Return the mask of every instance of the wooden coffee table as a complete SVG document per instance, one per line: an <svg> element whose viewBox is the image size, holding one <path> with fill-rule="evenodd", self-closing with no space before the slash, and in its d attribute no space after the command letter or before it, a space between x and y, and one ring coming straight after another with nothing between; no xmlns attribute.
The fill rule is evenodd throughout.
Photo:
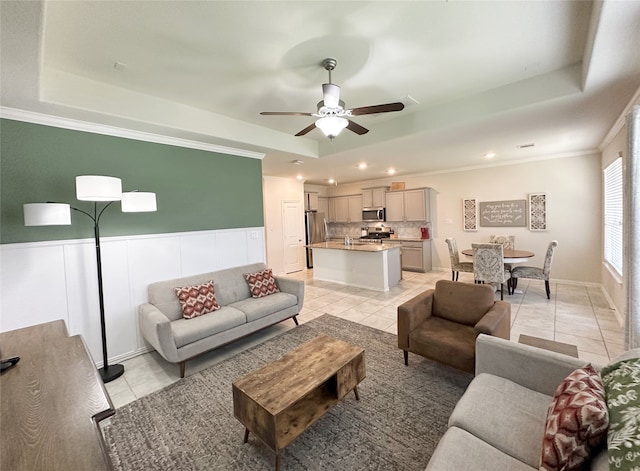
<svg viewBox="0 0 640 471"><path fill-rule="evenodd" d="M356 400L359 400L357 386L365 377L364 349L327 336L319 336L280 358L233 382L232 386L233 392L234 415L245 427L244 442L247 443L250 431L275 453L275 469L279 471L282 450L353 389Z"/></svg>

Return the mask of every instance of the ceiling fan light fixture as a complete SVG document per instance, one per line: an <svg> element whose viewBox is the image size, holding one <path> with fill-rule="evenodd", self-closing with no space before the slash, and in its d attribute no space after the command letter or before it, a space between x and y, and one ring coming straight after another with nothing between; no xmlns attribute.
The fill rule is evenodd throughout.
<svg viewBox="0 0 640 471"><path fill-rule="evenodd" d="M327 116L318 119L315 124L325 135L331 139L337 137L344 128L348 126L348 120L344 118L340 117L332 116Z"/></svg>

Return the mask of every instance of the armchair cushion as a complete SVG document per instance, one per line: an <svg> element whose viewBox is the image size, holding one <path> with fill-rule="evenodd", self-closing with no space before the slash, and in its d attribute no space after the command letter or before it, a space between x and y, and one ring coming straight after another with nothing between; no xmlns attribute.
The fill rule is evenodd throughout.
<svg viewBox="0 0 640 471"><path fill-rule="evenodd" d="M409 336L411 346L413 351L425 357L439 361L446 359L446 363L459 369L470 372L474 372L475 352L475 339L479 333L475 328L454 322L438 317L432 316L419 325L416 329L412 330Z"/></svg>
<svg viewBox="0 0 640 471"><path fill-rule="evenodd" d="M433 305L433 315L455 322L469 326L474 326L491 308L494 304L494 289L489 285L479 285L467 283L455 282L445 280L441 280L436 283Z"/></svg>

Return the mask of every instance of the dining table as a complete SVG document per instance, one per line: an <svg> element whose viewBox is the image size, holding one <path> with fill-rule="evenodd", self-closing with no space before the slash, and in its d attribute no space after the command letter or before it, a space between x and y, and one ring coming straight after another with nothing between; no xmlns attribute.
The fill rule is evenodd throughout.
<svg viewBox="0 0 640 471"><path fill-rule="evenodd" d="M512 249L503 249L504 261L506 263L520 263L528 261L528 260L536 255L531 251ZM462 249L462 254L469 257L473 257L473 249Z"/></svg>

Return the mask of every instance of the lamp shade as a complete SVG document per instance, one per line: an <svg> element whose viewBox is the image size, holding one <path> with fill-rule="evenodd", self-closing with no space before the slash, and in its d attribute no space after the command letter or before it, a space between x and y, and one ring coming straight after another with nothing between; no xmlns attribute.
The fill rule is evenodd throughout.
<svg viewBox="0 0 640 471"><path fill-rule="evenodd" d="M122 197L121 206L122 212L152 212L157 211L156 194L152 192L141 192L133 191L131 192L126 192L122 193Z"/></svg>
<svg viewBox="0 0 640 471"><path fill-rule="evenodd" d="M84 176L76 176L76 198L81 201L118 201L122 199L122 188L121 179L115 177L86 175Z"/></svg>
<svg viewBox="0 0 640 471"><path fill-rule="evenodd" d="M29 203L23 205L24 222L25 226L67 225L71 225L71 212L69 204L59 203Z"/></svg>
<svg viewBox="0 0 640 471"><path fill-rule="evenodd" d="M319 119L315 122L316 126L321 129L324 134L328 137L332 139L339 135L342 130L348 125L348 120L344 118L340 117L332 116L327 116Z"/></svg>

